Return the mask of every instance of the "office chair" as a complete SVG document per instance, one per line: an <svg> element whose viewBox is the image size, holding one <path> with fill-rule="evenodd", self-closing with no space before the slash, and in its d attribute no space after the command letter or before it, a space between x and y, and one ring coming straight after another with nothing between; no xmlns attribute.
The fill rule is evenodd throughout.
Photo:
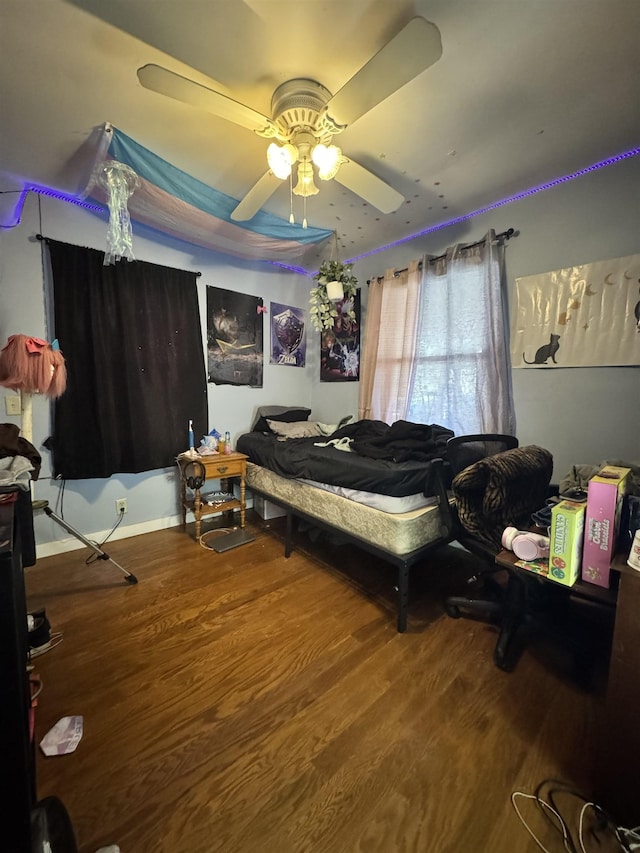
<svg viewBox="0 0 640 853"><path fill-rule="evenodd" d="M501 549L501 537L505 527L528 528L531 523L531 514L544 505L548 495L553 465L552 455L546 450L537 446L519 447L517 439L512 436L489 434L483 435L456 436L447 443L447 458L451 467L454 508L447 504L452 538L484 563L484 570L470 580L498 571L494 558ZM445 600L445 610L453 619L465 615L486 616L498 623L500 630L494 653L494 661L500 669L510 670L514 662L510 654L516 632L544 592L540 578L533 573L530 578L523 573L509 572L505 587L485 581L486 587L494 586L492 597L480 599L452 596Z"/></svg>

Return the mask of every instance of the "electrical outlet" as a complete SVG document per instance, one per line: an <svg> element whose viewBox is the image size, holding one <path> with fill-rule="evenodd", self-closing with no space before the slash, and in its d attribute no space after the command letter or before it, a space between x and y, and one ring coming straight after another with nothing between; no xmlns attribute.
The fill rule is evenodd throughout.
<svg viewBox="0 0 640 853"><path fill-rule="evenodd" d="M123 498L124 499L116 499L116 511L118 515L124 514L128 512L127 505L127 499Z"/></svg>
<svg viewBox="0 0 640 853"><path fill-rule="evenodd" d="M18 416L21 414L21 403L20 396L16 395L7 395L5 398L5 406L7 415Z"/></svg>

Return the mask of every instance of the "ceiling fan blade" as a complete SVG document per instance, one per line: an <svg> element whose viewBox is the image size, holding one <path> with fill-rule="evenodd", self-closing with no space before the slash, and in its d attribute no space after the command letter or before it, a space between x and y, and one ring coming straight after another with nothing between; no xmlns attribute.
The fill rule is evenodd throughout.
<svg viewBox="0 0 640 853"><path fill-rule="evenodd" d="M327 114L339 125L349 125L437 61L442 54L440 32L435 25L420 17L413 17L405 27L370 59L333 97L327 105Z"/></svg>
<svg viewBox="0 0 640 853"><path fill-rule="evenodd" d="M367 201L383 213L391 213L398 209L404 201L404 197L385 182L351 159L347 159L341 166L334 179Z"/></svg>
<svg viewBox="0 0 640 853"><path fill-rule="evenodd" d="M231 219L235 221L245 221L251 219L261 208L281 184L283 183L269 170L258 180L236 207L231 214Z"/></svg>
<svg viewBox="0 0 640 853"><path fill-rule="evenodd" d="M222 94L155 64L148 64L138 69L137 74L142 86L148 89L208 112L253 131L263 131L274 125L270 118Z"/></svg>

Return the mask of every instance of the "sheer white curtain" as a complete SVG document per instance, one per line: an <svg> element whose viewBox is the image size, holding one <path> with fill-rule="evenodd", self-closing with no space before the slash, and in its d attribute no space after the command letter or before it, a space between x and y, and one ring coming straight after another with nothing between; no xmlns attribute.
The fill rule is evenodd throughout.
<svg viewBox="0 0 640 853"><path fill-rule="evenodd" d="M409 382L407 420L428 424L435 423L448 427L457 435L493 432L515 434L515 425L508 340L508 318L503 245L490 230L483 240L471 247L455 246L448 250L445 257L430 262L425 259L418 317L417 340Z"/></svg>
<svg viewBox="0 0 640 853"><path fill-rule="evenodd" d="M409 400L410 377L416 344L416 331L421 280L423 275L418 260L410 264L408 269L396 274L393 270L387 270L382 281L373 278L370 284L365 327L358 414L359 418L378 419L390 424L398 420L406 420Z"/></svg>

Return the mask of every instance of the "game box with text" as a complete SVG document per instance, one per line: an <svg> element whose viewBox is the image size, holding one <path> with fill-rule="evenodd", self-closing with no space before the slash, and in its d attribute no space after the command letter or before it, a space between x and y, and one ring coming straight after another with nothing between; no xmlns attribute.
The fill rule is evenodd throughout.
<svg viewBox="0 0 640 853"><path fill-rule="evenodd" d="M625 493L629 468L608 465L603 467L588 483L582 565L582 580L607 588L609 584L611 562L615 552L623 501Z"/></svg>

